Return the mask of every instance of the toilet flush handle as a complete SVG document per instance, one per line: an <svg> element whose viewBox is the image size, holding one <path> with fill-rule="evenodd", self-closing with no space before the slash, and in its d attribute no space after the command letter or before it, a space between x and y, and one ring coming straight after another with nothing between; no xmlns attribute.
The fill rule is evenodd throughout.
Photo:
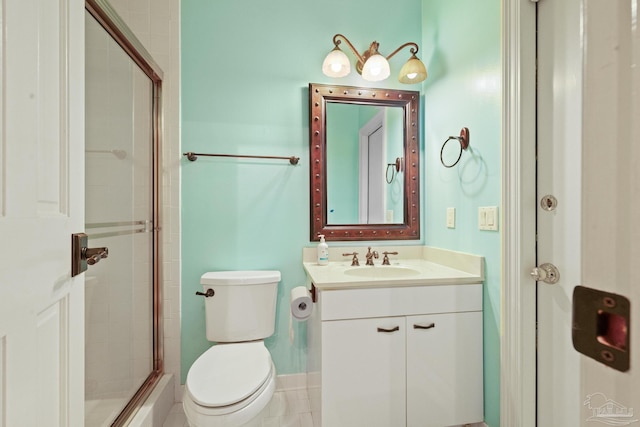
<svg viewBox="0 0 640 427"><path fill-rule="evenodd" d="M210 288L208 289L207 289L206 293L200 292L196 292L195 294L199 296L203 296L207 298L209 297L213 297L215 294L214 290Z"/></svg>

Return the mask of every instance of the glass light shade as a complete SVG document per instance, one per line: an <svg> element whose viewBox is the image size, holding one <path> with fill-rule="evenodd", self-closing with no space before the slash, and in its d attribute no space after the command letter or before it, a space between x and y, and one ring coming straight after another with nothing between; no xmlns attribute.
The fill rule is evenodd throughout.
<svg viewBox="0 0 640 427"><path fill-rule="evenodd" d="M399 76L399 80L401 83L408 84L418 83L424 81L427 77L427 71L425 66L414 54L403 66L400 71Z"/></svg>
<svg viewBox="0 0 640 427"><path fill-rule="evenodd" d="M362 72L362 76L365 80L372 81L380 81L386 79L390 74L390 67L388 62L386 58L379 54L374 54L369 57L366 61L363 67Z"/></svg>
<svg viewBox="0 0 640 427"><path fill-rule="evenodd" d="M344 77L350 73L350 63L347 55L343 52L336 46L325 58L322 66L322 70L325 75L329 77L335 77L333 78Z"/></svg>

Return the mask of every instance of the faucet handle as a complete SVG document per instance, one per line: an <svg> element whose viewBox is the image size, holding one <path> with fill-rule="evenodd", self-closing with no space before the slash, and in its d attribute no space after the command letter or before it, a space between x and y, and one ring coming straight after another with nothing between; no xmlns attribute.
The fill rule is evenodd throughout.
<svg viewBox="0 0 640 427"><path fill-rule="evenodd" d="M356 252L352 252L354 253L344 253L341 255L346 256L353 256L352 262L351 266L359 266L359 261L357 257L358 253Z"/></svg>
<svg viewBox="0 0 640 427"><path fill-rule="evenodd" d="M382 265L390 265L390 261L389 260L388 255L398 255L398 253L397 251L391 252L384 251L383 253L384 257L383 260Z"/></svg>

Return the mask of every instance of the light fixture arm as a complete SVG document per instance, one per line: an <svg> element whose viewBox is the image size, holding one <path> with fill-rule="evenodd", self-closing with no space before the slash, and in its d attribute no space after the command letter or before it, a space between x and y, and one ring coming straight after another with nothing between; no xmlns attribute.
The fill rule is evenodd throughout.
<svg viewBox="0 0 640 427"><path fill-rule="evenodd" d="M359 62L364 63L366 60L368 55L361 55L358 51L354 46L344 35L340 34L336 34L333 38L333 43L337 48L341 42L340 37L344 40L352 51L357 57ZM386 57L387 61L399 52L404 48L408 46L413 46L410 50L411 54L416 54L419 50L419 46L413 42L407 42L399 47ZM375 51L380 44L374 41L369 48L368 52L372 51L375 44Z"/></svg>
<svg viewBox="0 0 640 427"><path fill-rule="evenodd" d="M352 51L356 56L357 57L359 62L363 63L366 61L363 57L357 50L353 45L344 35L340 34L336 34L333 38L333 42L336 47L338 47L341 42L339 39L339 37L343 39L347 44Z"/></svg>
<svg viewBox="0 0 640 427"><path fill-rule="evenodd" d="M410 52L414 55L418 52L419 48L417 44L413 42L409 42L405 43L399 47L389 55L385 58L388 60L404 48L408 46L413 46L410 50Z"/></svg>

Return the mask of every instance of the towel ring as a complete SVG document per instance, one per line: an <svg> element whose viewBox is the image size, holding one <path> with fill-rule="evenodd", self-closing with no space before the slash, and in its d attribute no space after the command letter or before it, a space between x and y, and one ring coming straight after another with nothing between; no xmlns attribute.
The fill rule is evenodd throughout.
<svg viewBox="0 0 640 427"><path fill-rule="evenodd" d="M440 158L441 162L446 168L450 168L456 165L460 161L462 154L463 150L467 149L469 145L469 130L467 127L463 127L460 132L460 136L450 136L443 144L441 149ZM443 157L443 154L445 147L450 140L458 140L460 144L460 151L458 157L455 162L449 165L445 164Z"/></svg>
<svg viewBox="0 0 640 427"><path fill-rule="evenodd" d="M392 183L395 177L396 173L398 173L402 171L402 159L403 158L400 157L396 158L395 163L388 163L387 166L385 174L385 180L388 184ZM389 171L391 168L391 178L389 178Z"/></svg>

